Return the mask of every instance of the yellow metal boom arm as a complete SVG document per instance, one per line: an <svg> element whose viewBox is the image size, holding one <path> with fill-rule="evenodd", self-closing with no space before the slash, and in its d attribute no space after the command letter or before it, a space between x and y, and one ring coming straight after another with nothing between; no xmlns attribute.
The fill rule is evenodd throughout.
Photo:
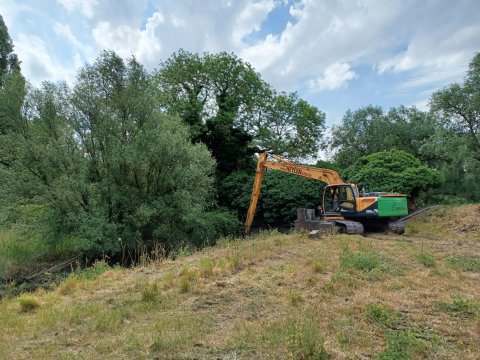
<svg viewBox="0 0 480 360"><path fill-rule="evenodd" d="M273 161L267 160L269 154L265 152L259 154L252 194L245 224L245 231L248 236L253 220L260 192L264 174L267 168L281 171L308 178L322 181L330 185L343 184L345 183L337 172L329 169L319 168L295 164L277 155L269 155L277 161Z"/></svg>

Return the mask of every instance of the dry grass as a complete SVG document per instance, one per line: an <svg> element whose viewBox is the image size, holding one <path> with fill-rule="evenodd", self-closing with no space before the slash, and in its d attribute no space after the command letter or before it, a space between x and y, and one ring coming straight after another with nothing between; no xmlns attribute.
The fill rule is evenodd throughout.
<svg viewBox="0 0 480 360"><path fill-rule="evenodd" d="M480 258L479 230L469 230L463 239L448 235L445 223L466 209L450 208L451 213L437 219L429 217L413 225L417 232L406 236L373 235L368 237L337 235L314 241L301 234L283 235L276 233L260 235L250 240L225 240L215 247L175 260L158 261L135 269L106 269L101 263L87 275L69 278L53 291L40 291L31 295L40 306L29 312L20 312L19 299L4 300L0 305L0 358L35 359L65 358L72 359L110 358L161 359L353 359L398 359L409 358L454 359L477 359L480 352L480 273L449 265L448 259ZM426 226L440 230L439 235L425 234ZM433 258L436 266L428 266Z"/></svg>

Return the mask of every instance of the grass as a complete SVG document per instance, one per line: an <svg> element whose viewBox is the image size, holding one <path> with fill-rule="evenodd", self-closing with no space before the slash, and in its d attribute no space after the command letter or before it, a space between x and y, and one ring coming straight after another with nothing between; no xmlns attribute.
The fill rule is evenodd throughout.
<svg viewBox="0 0 480 360"><path fill-rule="evenodd" d="M77 273L76 277L80 280L91 280L96 278L110 269L110 267L105 261L101 260L96 262L92 266Z"/></svg>
<svg viewBox="0 0 480 360"><path fill-rule="evenodd" d="M386 349L372 357L378 360L410 360L414 355L418 358L422 358L429 355L429 351L431 348L430 342L423 339L423 335L413 330L390 330L385 334L385 338L387 345Z"/></svg>
<svg viewBox="0 0 480 360"><path fill-rule="evenodd" d="M435 268L436 266L436 261L432 254L424 250L421 251L415 254L415 257L418 262L428 268Z"/></svg>
<svg viewBox="0 0 480 360"><path fill-rule="evenodd" d="M368 319L376 323L387 326L391 325L394 320L396 315L392 309L387 306L383 305L384 304L369 303L366 309L366 315Z"/></svg>
<svg viewBox="0 0 480 360"><path fill-rule="evenodd" d="M476 257L463 255L464 256L451 256L445 259L445 263L447 267L457 270L468 272L480 272L480 257Z"/></svg>
<svg viewBox="0 0 480 360"><path fill-rule="evenodd" d="M31 265L32 260L44 251L35 241L24 238L20 238L11 230L0 230L0 275L16 271L16 269Z"/></svg>
<svg viewBox="0 0 480 360"><path fill-rule="evenodd" d="M456 296L457 297L452 297L451 302L447 302L441 301L436 304L436 309L440 311L448 313L454 316L462 317L467 318L475 318L479 312L479 304L475 300L463 298Z"/></svg>
<svg viewBox="0 0 480 360"><path fill-rule="evenodd" d="M465 254L471 259L480 259L480 242L472 240L465 246L448 238L402 237L401 247L397 236L379 235L375 238L337 234L319 241L312 241L302 234L285 235L273 232L248 239L223 239L214 247L176 258L150 262L143 266L129 269L111 268L100 262L91 269L71 275L55 288L24 295L34 300L29 302L19 297L0 301L0 357L47 359L53 358L102 359L132 358L139 359L165 358L298 359L342 359L365 358L388 359L424 358L441 359L475 359L480 350L478 339L480 288L480 273L472 270L453 271L451 266L458 263L465 264ZM418 260L420 245L423 252L437 260L435 267L428 268ZM21 301L34 304L31 310L21 311ZM456 294L455 298L445 298L446 294ZM448 214L440 222L449 222ZM423 223L418 222L417 227L422 230ZM431 226L435 219L427 219Z"/></svg>
<svg viewBox="0 0 480 360"><path fill-rule="evenodd" d="M20 312L24 313L31 312L35 310L40 307L40 304L36 298L30 295L26 294L22 294L18 299L18 301L20 308L19 307Z"/></svg>

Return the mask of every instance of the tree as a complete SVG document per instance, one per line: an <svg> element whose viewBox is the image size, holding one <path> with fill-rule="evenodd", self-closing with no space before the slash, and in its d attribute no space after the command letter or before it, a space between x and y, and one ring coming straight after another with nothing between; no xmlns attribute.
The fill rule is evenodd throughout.
<svg viewBox="0 0 480 360"><path fill-rule="evenodd" d="M6 26L2 16L0 14L0 88L5 84L3 80L6 75L16 71L19 72L20 70L20 62L17 56L13 51L14 46L12 41L9 35L8 30Z"/></svg>
<svg viewBox="0 0 480 360"><path fill-rule="evenodd" d="M244 122L252 135L257 146L263 149L269 149L278 154L294 159L316 156L320 146L323 146L323 136L325 120L325 114L298 97L297 93L287 93L283 92L279 93L271 90L259 109L251 114L244 115L250 120Z"/></svg>
<svg viewBox="0 0 480 360"><path fill-rule="evenodd" d="M25 96L25 81L20 71L20 63L17 56L13 51L14 47L7 28L1 15L0 16L0 166L9 167L13 159L16 155L15 144L20 141L19 137L24 129L25 125L22 120L21 112L22 106Z"/></svg>
<svg viewBox="0 0 480 360"><path fill-rule="evenodd" d="M392 149L393 150L379 152L361 157L353 165L346 169L345 174L346 181L358 184L360 188L364 188L368 191L390 192L391 191L403 193L409 195L412 199L416 199L422 192L442 185L444 179L439 172L429 167L422 165L421 161L410 154L402 150Z"/></svg>
<svg viewBox="0 0 480 360"><path fill-rule="evenodd" d="M431 100L431 110L438 115L447 119L452 128L461 133L468 133L471 147L474 157L480 161L480 142L478 132L480 128L480 53L477 53L469 64L469 69L463 84L454 83L433 94Z"/></svg>
<svg viewBox="0 0 480 360"><path fill-rule="evenodd" d="M331 148L335 150L335 160L340 166L345 168L351 165L361 157L373 153L394 148L404 150L425 161L432 161L431 154L424 153L424 148L438 127L435 118L428 113L420 111L414 107L408 108L402 106L390 109L389 113L384 113L382 108L371 105L354 111L348 110L342 120L341 124L332 126L332 136L330 144Z"/></svg>
<svg viewBox="0 0 480 360"><path fill-rule="evenodd" d="M176 118L157 111L150 76L134 58L125 61L112 52L103 52L92 65L86 65L79 72L75 86L70 90L67 85L45 83L42 88L31 92L28 103L33 105L28 112L29 127L21 158L15 163L17 180L10 192L16 196L16 204L37 204L42 217L41 230L52 246L66 241L73 243L74 252L95 256L119 254L122 248L130 251L149 242L158 242L169 248L185 243L200 245L212 241L225 231L225 226L232 228L239 224L232 216L219 210L213 211L213 180L214 162L204 144L191 144L187 127Z"/></svg>
<svg viewBox="0 0 480 360"><path fill-rule="evenodd" d="M299 98L296 94L276 93L254 70L251 66L232 54L224 53L198 55L181 50L162 63L155 76L158 82L159 98L166 112L180 115L186 124L190 125L193 141L205 142L217 161L220 177L224 177L234 170L252 167L251 157L258 147L263 149L267 148L291 157L316 155L323 134L325 115Z"/></svg>

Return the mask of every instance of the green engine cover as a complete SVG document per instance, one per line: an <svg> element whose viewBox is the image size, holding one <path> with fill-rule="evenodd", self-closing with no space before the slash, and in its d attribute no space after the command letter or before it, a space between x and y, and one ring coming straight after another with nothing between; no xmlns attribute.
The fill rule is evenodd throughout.
<svg viewBox="0 0 480 360"><path fill-rule="evenodd" d="M404 216L408 214L408 210L407 201L406 197L378 197L378 215L381 217L391 217Z"/></svg>

